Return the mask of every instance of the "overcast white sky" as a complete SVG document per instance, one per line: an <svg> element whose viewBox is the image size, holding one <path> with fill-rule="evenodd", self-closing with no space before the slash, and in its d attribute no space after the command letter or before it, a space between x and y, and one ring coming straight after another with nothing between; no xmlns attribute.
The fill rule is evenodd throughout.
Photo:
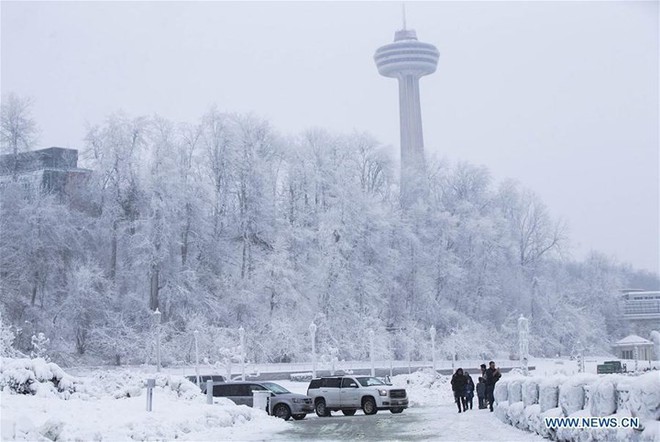
<svg viewBox="0 0 660 442"><path fill-rule="evenodd" d="M659 271L658 2L407 2L408 22L422 40L437 45L441 55L437 73L421 80L422 108L427 154L436 153L453 161L465 160L488 167L496 180L515 178L538 193L554 214L569 221L574 256L578 259L594 248L640 268ZM109 113L122 109L132 115L157 114L179 121L194 121L214 103L226 111L251 111L270 120L281 133L295 133L315 125L335 131L366 130L386 144L398 146L398 106L396 81L378 76L372 57L376 47L391 41L402 20L400 2L383 3L83 2L2 2L1 7L1 92L12 92L35 99L34 114L41 128L40 146L81 147L86 123L100 123Z"/></svg>

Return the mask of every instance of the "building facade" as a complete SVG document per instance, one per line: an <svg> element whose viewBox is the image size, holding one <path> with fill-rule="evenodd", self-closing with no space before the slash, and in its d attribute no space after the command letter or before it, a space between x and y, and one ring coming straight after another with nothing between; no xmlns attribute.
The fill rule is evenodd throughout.
<svg viewBox="0 0 660 442"><path fill-rule="evenodd" d="M11 183L17 183L30 190L39 190L43 192L54 194L61 197L73 194L75 190L80 188L91 173L88 169L78 168L78 150L56 147L42 149L14 154L0 155L0 190L4 189Z"/></svg>

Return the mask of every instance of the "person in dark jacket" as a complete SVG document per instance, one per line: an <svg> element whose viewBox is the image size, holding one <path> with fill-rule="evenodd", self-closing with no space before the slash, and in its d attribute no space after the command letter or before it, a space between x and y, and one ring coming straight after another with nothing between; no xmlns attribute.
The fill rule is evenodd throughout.
<svg viewBox="0 0 660 442"><path fill-rule="evenodd" d="M465 372L466 382L465 396L466 400L466 408L469 407L469 409L473 409L473 401L475 385L471 377L467 371Z"/></svg>
<svg viewBox="0 0 660 442"><path fill-rule="evenodd" d="M476 390L478 398L478 408L481 409L485 409L486 407L485 392L486 387L485 383L485 379L483 377L479 377L478 382L476 386Z"/></svg>
<svg viewBox="0 0 660 442"><path fill-rule="evenodd" d="M463 372L462 368L458 368L452 377L451 382L452 389L454 394L455 401L458 407L459 414L467 409L466 403L465 392L466 388L467 380Z"/></svg>
<svg viewBox="0 0 660 442"><path fill-rule="evenodd" d="M497 381L501 378L501 374L499 370L495 366L494 361L489 361L489 367L485 373L486 395L486 399L489 403L489 407L491 412L493 411L494 397L494 388Z"/></svg>

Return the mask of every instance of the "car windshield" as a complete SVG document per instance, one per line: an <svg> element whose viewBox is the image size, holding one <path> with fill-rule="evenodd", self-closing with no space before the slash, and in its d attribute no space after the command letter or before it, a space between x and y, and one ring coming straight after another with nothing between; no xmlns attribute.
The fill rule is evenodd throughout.
<svg viewBox="0 0 660 442"><path fill-rule="evenodd" d="M272 392L276 394L284 394L291 393L290 391L278 384L270 382L265 382L261 384L266 388Z"/></svg>
<svg viewBox="0 0 660 442"><path fill-rule="evenodd" d="M384 385L388 385L381 381L381 380L374 377L357 377L358 382L364 387L373 386Z"/></svg>

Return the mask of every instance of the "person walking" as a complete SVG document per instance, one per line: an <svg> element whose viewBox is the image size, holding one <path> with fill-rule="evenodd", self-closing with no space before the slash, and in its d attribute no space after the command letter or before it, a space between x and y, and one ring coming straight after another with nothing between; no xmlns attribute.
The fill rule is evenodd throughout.
<svg viewBox="0 0 660 442"><path fill-rule="evenodd" d="M486 395L486 399L489 404L490 411L493 412L494 396L494 390L496 382L501 378L501 373L496 367L494 361L489 361L489 368L485 372L485 381L486 387L485 391Z"/></svg>
<svg viewBox="0 0 660 442"><path fill-rule="evenodd" d="M470 411L473 407L473 401L475 385L471 377L467 371L465 372L466 382L465 396L466 400L466 407L469 407Z"/></svg>
<svg viewBox="0 0 660 442"><path fill-rule="evenodd" d="M483 376L478 377L478 382L476 386L476 390L478 398L478 408L481 409L485 409L486 407L485 392L486 387L485 382L485 380Z"/></svg>
<svg viewBox="0 0 660 442"><path fill-rule="evenodd" d="M455 401L458 407L459 414L467 409L465 395L467 380L463 372L462 368L458 368L452 377L451 382L452 390L454 394Z"/></svg>

